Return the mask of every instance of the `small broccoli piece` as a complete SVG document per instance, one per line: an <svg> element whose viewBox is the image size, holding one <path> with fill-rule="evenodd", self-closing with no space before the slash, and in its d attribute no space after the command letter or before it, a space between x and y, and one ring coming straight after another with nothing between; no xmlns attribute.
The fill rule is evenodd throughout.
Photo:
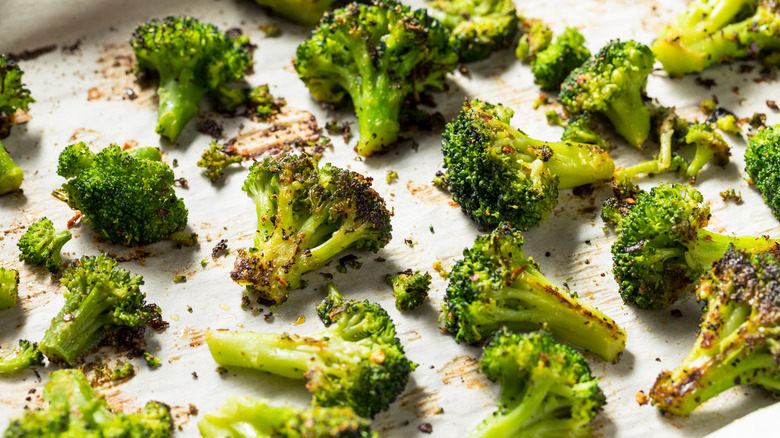
<svg viewBox="0 0 780 438"><path fill-rule="evenodd" d="M727 114L723 116L718 118L715 123L718 129L725 132L736 134L742 134L742 131L738 124L736 117L732 114Z"/></svg>
<svg viewBox="0 0 780 438"><path fill-rule="evenodd" d="M110 380L114 381L118 380L122 380L130 377L135 374L135 366L131 363L127 362L119 365L112 370Z"/></svg>
<svg viewBox="0 0 780 438"><path fill-rule="evenodd" d="M428 291L430 287L431 277L428 272L422 273L418 271L413 272L410 268L395 275L388 274L385 278L386 283L393 288L396 308L402 311L412 310L422 304L428 296Z"/></svg>
<svg viewBox="0 0 780 438"><path fill-rule="evenodd" d="M642 98L648 77L654 62L653 54L649 47L634 41L622 42L616 39L603 47L596 56L571 72L562 85L559 99L568 112L574 114L586 111L603 113L612 123L616 131L633 146L640 147L650 133L651 115Z"/></svg>
<svg viewBox="0 0 780 438"><path fill-rule="evenodd" d="M85 219L105 238L113 242L128 245L153 243L168 237L186 227L188 214L182 199L177 197L174 191L174 174L170 167L158 159L150 160L142 157L161 156L154 148L135 148L125 151L113 144L94 155L83 142L65 147L59 158L58 174L70 180L59 189L54 191L53 195L84 215Z"/></svg>
<svg viewBox="0 0 780 438"><path fill-rule="evenodd" d="M614 196L605 200L601 212L601 218L606 224L615 225L622 220L636 203L636 197L643 192L640 188L632 183L630 179L619 181L613 181L613 190Z"/></svg>
<svg viewBox="0 0 780 438"><path fill-rule="evenodd" d="M43 365L43 356L38 349L38 343L31 343L26 340L20 340L17 346L0 359L0 375L5 374L15 374L34 366L39 366Z"/></svg>
<svg viewBox="0 0 780 438"><path fill-rule="evenodd" d="M11 269L0 267L0 310L7 309L16 306L18 299L18 292L19 276L18 271Z"/></svg>
<svg viewBox="0 0 780 438"><path fill-rule="evenodd" d="M231 156L224 152L223 148L219 146L217 141L212 141L208 149L204 150L201 159L197 162L197 166L205 169L204 172L212 182L215 182L222 178L225 169L232 164L240 163L244 160L242 156Z"/></svg>
<svg viewBox="0 0 780 438"><path fill-rule="evenodd" d="M127 271L117 266L117 261L105 254L94 257L85 256L68 267L63 273L59 282L68 289L63 293L66 302L46 332L40 344L40 349L51 361L63 361L70 365L74 364L81 355L96 346L108 335L121 327L140 329L146 324L160 317L159 307L152 305L146 305L144 293L138 288L144 283L141 275L132 275Z"/></svg>
<svg viewBox="0 0 780 438"><path fill-rule="evenodd" d="M250 55L240 41L220 31L214 25L202 23L193 17L167 17L161 20L154 19L137 27L130 42L135 54L139 72L158 74L160 81L158 91L159 105L156 132L174 143L185 125L198 113L200 100L210 91L216 90L222 85L240 80L251 63Z"/></svg>
<svg viewBox="0 0 780 438"><path fill-rule="evenodd" d="M305 25L314 25L318 23L323 15L327 10L337 0L255 0L257 4L271 9L280 15L294 22Z"/></svg>
<svg viewBox="0 0 780 438"><path fill-rule="evenodd" d="M536 57L538 53L547 48L552 41L553 33L551 29L543 22L539 19L531 18L527 18L523 16L519 16L520 26L522 35L518 43L515 54L517 58L525 62L530 62Z"/></svg>
<svg viewBox="0 0 780 438"><path fill-rule="evenodd" d="M493 381L501 384L501 392L495 412L468 434L465 438L500 438L517 436L530 437L588 437L592 435L592 429L589 424L606 404L606 398L598 384L598 378L592 376L589 365L584 357L569 346L557 343L550 334L544 331L539 331L520 335L502 330L496 333L485 348L480 363L480 371Z"/></svg>
<svg viewBox="0 0 780 438"><path fill-rule="evenodd" d="M21 253L20 260L36 265L45 265L50 272L55 273L60 270L61 258L61 249L72 237L71 232L66 230L58 233L55 229L53 224L48 218L44 217L31 225L19 241L17 245Z"/></svg>
<svg viewBox="0 0 780 438"><path fill-rule="evenodd" d="M153 369L158 368L161 364L162 360L157 357L147 352L144 352L143 357L148 367Z"/></svg>
<svg viewBox="0 0 780 438"><path fill-rule="evenodd" d="M285 333L261 333L230 331L206 331L206 341L214 359L220 366L251 368L294 379L307 379L307 387L314 397L314 405L323 407L340 406L351 407L361 417L372 417L377 413L386 409L405 388L409 375L416 365L408 360L396 335L394 323L382 307L367 301L345 300L332 283L328 283L328 297L317 308L319 316L327 328L319 333L302 336Z"/></svg>
<svg viewBox="0 0 780 438"><path fill-rule="evenodd" d="M680 415L687 415L698 406L729 388L740 385L756 385L765 388L776 396L780 387L780 363L777 356L780 339L780 264L777 257L779 248L775 246L770 253L752 254L743 250L728 249L724 257L714 263L711 270L703 276L696 289L697 299L703 303L703 316L697 340L689 354L676 369L660 373L650 392L651 400L660 410Z"/></svg>
<svg viewBox="0 0 780 438"><path fill-rule="evenodd" d="M567 141L591 144L595 145L606 151L611 150L613 146L594 128L591 114L587 112L577 114L573 115L569 118L562 135L562 141Z"/></svg>
<svg viewBox="0 0 780 438"><path fill-rule="evenodd" d="M547 219L551 210L558 203L558 190L611 179L615 164L604 151L594 145L571 142L547 142L534 139L509 125L513 111L506 107L475 100L466 103L458 117L447 125L443 137L444 166L447 170L446 183L455 200L472 219L481 224L494 226L503 221L524 229Z"/></svg>
<svg viewBox="0 0 780 438"><path fill-rule="evenodd" d="M780 124L758 130L750 139L745 156L745 169L753 183L762 195L764 201L776 217L780 219L780 181L778 177L780 173Z"/></svg>
<svg viewBox="0 0 780 438"><path fill-rule="evenodd" d="M11 116L19 109L26 111L30 109L28 105L36 101L30 96L30 92L22 82L23 72L15 62L8 59L0 53L0 120ZM4 146L0 142L0 196L20 189L23 179L23 173L10 156Z"/></svg>
<svg viewBox="0 0 780 438"><path fill-rule="evenodd" d="M531 67L535 83L545 90L557 90L571 71L578 67L588 60L591 54L585 46L585 39L577 29L572 27L567 27L563 33L557 37L553 43L539 53L531 62Z"/></svg>
<svg viewBox="0 0 780 438"><path fill-rule="evenodd" d="M248 91L242 88L225 86L223 84L212 91L212 96L215 102L217 111L223 113L234 114L238 107L246 103L248 99Z"/></svg>
<svg viewBox="0 0 780 438"><path fill-rule="evenodd" d="M374 0L371 5L353 3L326 15L308 39L298 46L295 67L299 76L316 100L336 104L350 97L357 115L360 137L356 151L364 157L387 149L397 141L400 126L399 115L405 99L410 96L417 100L420 93L427 89L443 90L445 74L455 69L458 57L448 40L449 34L444 26L421 9L415 11L393 0Z"/></svg>
<svg viewBox="0 0 780 438"><path fill-rule="evenodd" d="M435 0L429 3L431 15L438 20L451 31L450 40L450 45L455 48L461 62L472 62L488 58L494 52L503 49L508 48L512 45L519 30L519 21L514 3L510 0Z"/></svg>
<svg viewBox="0 0 780 438"><path fill-rule="evenodd" d="M390 213L380 195L371 188L371 179L354 172L344 170L328 164L318 168L310 157L303 155L286 154L276 157L270 157L252 165L243 189L256 205L258 224L253 247L240 250L231 276L233 280L260 294L265 300L278 304L286 300L290 290L300 287L302 274L321 267L329 260L348 248L361 248L376 252L391 240Z"/></svg>
<svg viewBox="0 0 780 438"><path fill-rule="evenodd" d="M23 171L13 160L10 155L1 142L0 143L0 196L9 193L17 191L21 186L23 179Z"/></svg>
<svg viewBox="0 0 780 438"><path fill-rule="evenodd" d="M286 105L286 100L283 98L275 98L270 92L269 85L262 85L253 89L250 93L248 103L253 110L254 114L262 120L267 120L279 113L280 109Z"/></svg>
<svg viewBox="0 0 780 438"><path fill-rule="evenodd" d="M690 144L695 146L695 153L694 157L687 165L685 172L685 176L690 179L695 179L705 164L711 161L716 165L723 167L729 162L730 148L720 134L716 132L710 124L696 123L689 127L685 135L685 143Z"/></svg>
<svg viewBox="0 0 780 438"><path fill-rule="evenodd" d="M168 405L153 401L148 402L140 412L132 413L116 412L111 410L103 397L90 386L81 370L58 370L51 374L43 392L43 400L49 404L46 408L25 411L22 417L13 420L4 434L4 438L26 438L78 436L86 437L166 438L173 434L173 423Z"/></svg>

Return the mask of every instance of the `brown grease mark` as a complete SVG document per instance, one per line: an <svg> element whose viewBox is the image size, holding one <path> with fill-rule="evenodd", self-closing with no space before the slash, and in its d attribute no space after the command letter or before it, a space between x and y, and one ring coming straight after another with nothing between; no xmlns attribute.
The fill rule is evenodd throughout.
<svg viewBox="0 0 780 438"><path fill-rule="evenodd" d="M256 158L268 155L275 155L291 151L304 152L311 156L321 156L326 146L318 143L322 138L321 130L314 115L306 111L285 106L272 124L248 122L245 126L240 127L238 135L230 139L226 142L223 150L230 155L239 155L249 158Z"/></svg>
<svg viewBox="0 0 780 438"><path fill-rule="evenodd" d="M113 44L105 47L100 53L97 61L98 67L96 73L101 80L99 85L90 89L87 97L88 101L97 100L132 100L141 106L150 105L157 106L157 97L153 87L145 88L140 85L134 72L136 63L131 47L127 44Z"/></svg>
<svg viewBox="0 0 780 438"><path fill-rule="evenodd" d="M445 385L459 382L465 384L470 389L479 389L487 387L492 383L482 374L478 372L479 364L478 359L468 356L458 356L443 366L441 370L444 374L442 380Z"/></svg>
<svg viewBox="0 0 780 438"><path fill-rule="evenodd" d="M189 340L189 346L192 348L196 348L204 344L205 338L205 334L204 330L191 328L189 329L185 329L182 333L181 338Z"/></svg>
<svg viewBox="0 0 780 438"><path fill-rule="evenodd" d="M137 403L135 399L122 393L118 386L112 386L105 390L98 390L105 398L111 408L116 411L137 412L141 410L141 408Z"/></svg>
<svg viewBox="0 0 780 438"><path fill-rule="evenodd" d="M79 142L83 142L88 144L92 144L102 138L102 134L100 132L87 128L77 128L68 140L68 143L71 144Z"/></svg>
<svg viewBox="0 0 780 438"><path fill-rule="evenodd" d="M421 335L417 332L416 331L412 331L408 334L407 339L407 341L414 341L422 339Z"/></svg>
<svg viewBox="0 0 780 438"><path fill-rule="evenodd" d="M419 418L425 418L435 416L439 408L439 400L438 395L424 387L418 387L406 392L399 397L399 406L403 409L413 414Z"/></svg>
<svg viewBox="0 0 780 438"><path fill-rule="evenodd" d="M407 181L407 188L413 196L430 205L448 205L453 208L459 208L459 205L450 198L441 190L431 184L419 184L413 181Z"/></svg>
<svg viewBox="0 0 780 438"><path fill-rule="evenodd" d="M189 421L192 417L198 415L198 410L191 404L187 406L172 406L170 412L173 419L174 425L174 431L178 428L183 428Z"/></svg>

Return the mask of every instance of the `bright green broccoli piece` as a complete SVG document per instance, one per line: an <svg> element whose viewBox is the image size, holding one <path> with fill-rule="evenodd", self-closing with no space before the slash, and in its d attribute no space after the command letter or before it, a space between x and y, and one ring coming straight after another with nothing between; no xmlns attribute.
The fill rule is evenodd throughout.
<svg viewBox="0 0 780 438"><path fill-rule="evenodd" d="M670 75L677 76L701 71L714 64L755 56L764 51L774 51L780 49L780 14L775 0L694 0L677 17L676 22L666 27L653 44L652 49L656 57Z"/></svg>
<svg viewBox="0 0 780 438"><path fill-rule="evenodd" d="M158 90L159 105L156 132L174 143L187 122L198 113L200 100L210 91L214 91L222 85L240 80L251 63L251 57L239 40L222 32L213 25L202 23L193 17L167 17L161 20L154 19L137 27L130 42L135 54L139 71L145 73L156 73L160 80Z"/></svg>
<svg viewBox="0 0 780 438"><path fill-rule="evenodd" d="M318 23L323 15L327 10L337 0L255 0L257 4L271 9L280 15L294 22L306 25L314 25Z"/></svg>
<svg viewBox="0 0 780 438"><path fill-rule="evenodd" d="M197 166L205 169L204 172L212 182L215 182L222 178L223 175L226 168L232 164L237 164L243 161L243 156L231 156L224 152L224 149L218 145L217 141L212 141L208 149L204 150L201 159L197 162Z"/></svg>
<svg viewBox="0 0 780 438"><path fill-rule="evenodd" d="M426 89L443 90L445 75L456 67L458 56L449 43L449 31L423 9L415 11L393 0L374 0L371 5L352 3L325 16L309 38L298 47L295 67L299 76L316 100L336 104L343 102L349 95L357 115L360 137L356 151L364 157L387 149L397 141L400 126L399 116L404 100L411 96L415 98Z"/></svg>
<svg viewBox="0 0 780 438"><path fill-rule="evenodd" d="M742 131L738 124L736 117L732 114L727 114L723 116L716 119L715 126L716 124L717 128L725 132L736 134L741 134Z"/></svg>
<svg viewBox="0 0 780 438"><path fill-rule="evenodd" d="M302 283L301 276L305 273L319 268L347 248L361 248L376 252L391 240L390 213L380 195L371 188L371 179L354 172L344 170L328 164L318 168L312 159L305 155L286 154L276 157L271 157L252 165L243 189L256 205L258 224L253 247L240 250L231 276L233 280L260 294L261 298L279 305L286 300L290 290L300 287Z"/></svg>
<svg viewBox="0 0 780 438"><path fill-rule="evenodd" d="M58 174L70 180L52 194L74 209L79 210L99 234L110 241L126 245L154 243L182 230L187 224L188 212L181 198L177 197L174 191L174 174L170 167L159 159L160 153L153 148L134 148L124 152L119 146L112 145L95 154L83 142L65 147L59 158ZM152 160L145 157L159 157Z"/></svg>
<svg viewBox="0 0 780 438"><path fill-rule="evenodd" d="M0 359L0 375L5 374L15 374L34 366L39 366L43 365L43 356L38 349L38 343L31 343L26 340L20 340L17 346Z"/></svg>
<svg viewBox="0 0 780 438"><path fill-rule="evenodd" d="M144 352L143 357L148 367L153 369L157 368L162 365L161 364L161 359L147 352Z"/></svg>
<svg viewBox="0 0 780 438"><path fill-rule="evenodd" d="M170 437L173 432L173 423L168 405L153 401L148 402L140 412L132 413L116 412L110 409L104 398L91 387L81 370L58 370L51 374L43 393L43 400L49 404L46 408L35 410L26 410L22 417L13 420L4 434L4 438L74 437L87 437L102 438L114 437L137 438L159 438Z"/></svg>
<svg viewBox="0 0 780 438"><path fill-rule="evenodd" d="M72 234L67 230L57 233L53 224L48 218L44 217L31 225L19 241L17 245L21 253L20 260L36 265L45 266L50 272L55 273L60 270L61 258L61 248L72 238Z"/></svg>
<svg viewBox="0 0 780 438"><path fill-rule="evenodd" d="M60 283L67 288L63 295L66 302L45 334L39 348L51 361L61 361L73 366L79 357L97 345L112 332L123 327L140 330L143 326L160 318L160 309L154 305L146 305L144 293L138 288L144 283L141 275L132 275L127 271L117 266L117 262L106 254L93 257L85 256L68 267L63 273Z"/></svg>
<svg viewBox="0 0 780 438"><path fill-rule="evenodd" d="M517 58L525 62L530 62L536 57L538 53L547 48L552 41L553 36L553 32L545 23L538 19L519 16L520 26L522 35L518 43L515 54Z"/></svg>
<svg viewBox="0 0 780 438"><path fill-rule="evenodd" d="M250 93L248 103L256 115L262 120L267 120L279 113L280 109L286 105L286 100L282 98L277 98L270 93L269 85L262 85L253 89Z"/></svg>
<svg viewBox="0 0 780 438"><path fill-rule="evenodd" d="M396 308L402 311L412 310L422 304L428 296L428 291L430 287L431 277L428 272L422 273L418 271L413 272L410 268L395 275L388 274L385 278L386 283L393 288Z"/></svg>
<svg viewBox="0 0 780 438"><path fill-rule="evenodd" d="M23 72L15 62L8 59L0 53L0 119L12 115L19 109L27 111L30 103L36 102L30 95L30 91L22 83ZM2 144L0 142L0 196L20 189L23 179L22 169L18 167Z"/></svg>
<svg viewBox="0 0 780 438"><path fill-rule="evenodd" d="M19 276L18 271L11 269L0 267L0 310L7 309L16 306L18 299L18 292Z"/></svg>
<svg viewBox="0 0 780 438"><path fill-rule="evenodd" d="M572 27L567 27L563 33L556 38L554 42L538 53L531 63L531 67L535 83L545 90L557 90L571 71L578 67L588 60L591 54L585 45L585 39L577 29Z"/></svg>
<svg viewBox="0 0 780 438"><path fill-rule="evenodd" d="M762 195L764 201L776 217L780 219L780 125L775 125L758 130L750 139L745 156L745 169L752 182Z"/></svg>
<svg viewBox="0 0 780 438"><path fill-rule="evenodd" d="M328 407L335 406L351 407L361 417L371 417L387 408L405 388L409 375L417 365L408 360L397 337L394 323L382 307L367 301L345 300L332 283L328 283L328 297L317 308L319 316L327 328L322 332L301 336L285 333L262 333L207 330L206 341L214 359L220 366L250 368L293 379L307 379L306 387L314 395L314 406Z"/></svg>
<svg viewBox="0 0 780 438"><path fill-rule="evenodd" d="M562 135L562 141L568 141L582 143L593 144L598 146L605 151L611 150L613 146L593 127L592 116L589 112L584 112L578 114L572 115L567 122Z"/></svg>
<svg viewBox="0 0 780 438"><path fill-rule="evenodd" d="M0 143L0 196L9 193L17 191L21 186L23 179L23 171L13 160L10 155L1 142Z"/></svg>
<svg viewBox="0 0 780 438"><path fill-rule="evenodd" d="M604 151L595 145L572 142L549 142L533 139L509 124L514 112L506 107L475 100L466 103L457 118L446 126L442 146L447 185L454 199L471 218L481 224L494 226L503 220L522 230L547 219L551 210L558 203L558 190L611 179L615 164Z"/></svg>

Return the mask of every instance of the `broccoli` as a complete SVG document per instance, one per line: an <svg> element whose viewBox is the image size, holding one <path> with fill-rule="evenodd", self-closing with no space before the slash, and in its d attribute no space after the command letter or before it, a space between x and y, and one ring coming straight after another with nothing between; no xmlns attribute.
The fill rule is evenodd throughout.
<svg viewBox="0 0 780 438"><path fill-rule="evenodd" d="M388 274L385 278L386 283L393 288L396 308L402 311L411 310L417 307L423 303L427 297L431 281L431 277L428 272L422 273L418 271L413 272L410 268L395 275Z"/></svg>
<svg viewBox="0 0 780 438"><path fill-rule="evenodd" d="M766 204L777 218L780 218L780 177L780 124L758 130L749 140L745 156L745 169L753 183L760 192Z"/></svg>
<svg viewBox="0 0 780 438"><path fill-rule="evenodd" d="M159 105L156 132L174 143L187 122L198 113L199 103L206 93L217 89L222 85L240 80L251 64L251 57L239 40L220 31L214 25L202 23L193 17L167 17L161 20L154 19L137 27L130 42L135 54L139 71L143 73L155 73L159 75L160 83L158 90Z"/></svg>
<svg viewBox="0 0 780 438"><path fill-rule="evenodd" d="M703 303L703 316L698 337L690 353L675 370L661 372L650 392L651 399L660 410L680 415L687 415L703 402L734 386L751 384L763 387L776 396L780 387L780 366L778 360L778 348L780 344L780 273L779 248L775 247L770 253L752 254L743 250L729 249L722 258L714 263L711 270L703 276L697 287L696 293L698 300Z"/></svg>
<svg viewBox="0 0 780 438"><path fill-rule="evenodd" d="M592 116L588 111L570 116L564 128L564 132L562 135L562 141L569 141L573 142L593 144L598 146L605 151L611 150L613 146L593 127Z"/></svg>
<svg viewBox="0 0 780 438"><path fill-rule="evenodd" d="M331 5L338 0L255 0L257 4L271 9L280 15L292 21L305 25L314 25L318 23L323 15Z"/></svg>
<svg viewBox="0 0 780 438"><path fill-rule="evenodd" d="M419 101L419 94L429 88L440 90L444 88L445 75L456 67L458 56L448 42L449 34L446 28L422 9L415 11L393 0L374 0L371 5L353 3L325 16L308 40L298 46L295 67L299 76L316 100L334 104L342 102L347 94L351 99L357 115L360 137L356 151L364 157L387 149L397 141L399 130L399 114L405 99L410 96Z"/></svg>
<svg viewBox="0 0 780 438"><path fill-rule="evenodd" d="M61 249L72 237L71 232L66 230L58 233L55 229L53 224L48 218L45 217L32 224L19 241L17 245L21 253L19 259L35 265L45 265L50 272L55 273L60 270L61 258Z"/></svg>
<svg viewBox="0 0 780 438"><path fill-rule="evenodd" d="M491 234L478 236L472 248L463 250L464 259L455 264L450 274L442 317L446 329L460 340L476 345L504 326L512 330L528 331L544 327L565 342L587 349L608 360L614 360L625 347L626 332L609 317L569 292L555 285L540 272L538 264L522 252L523 239L518 231L505 224L501 224Z"/></svg>
<svg viewBox="0 0 780 438"><path fill-rule="evenodd" d="M606 153L597 146L572 142L546 142L533 139L509 125L513 111L506 107L476 100L465 103L459 116L446 127L443 137L444 166L447 170L446 183L454 199L470 217L480 224L494 226L503 220L516 227L524 229L547 219L551 210L558 203L558 190L611 179L615 165Z"/></svg>
<svg viewBox="0 0 780 438"><path fill-rule="evenodd" d="M1 142L0 143L0 196L9 193L17 191L21 186L23 179L23 171L13 160L10 155Z"/></svg>
<svg viewBox="0 0 780 438"><path fill-rule="evenodd" d="M215 361L222 366L232 366L256 369L289 378L307 380L307 387L314 397L314 405L323 407L340 406L351 407L361 417L372 417L377 413L386 409L405 388L409 375L417 365L407 359L396 333L393 321L381 306L365 301L345 300L333 284L328 283L328 297L317 306L318 315L327 328L320 333L305 335L208 330L205 335L208 346Z"/></svg>
<svg viewBox="0 0 780 438"><path fill-rule="evenodd" d="M429 3L431 15L438 20L451 31L450 40L450 45L455 48L461 62L471 62L486 59L495 51L508 48L512 45L519 30L519 21L514 3L510 0L434 0Z"/></svg>
<svg viewBox="0 0 780 438"><path fill-rule="evenodd" d="M30 342L26 340L20 340L17 346L0 359L0 375L5 374L15 374L30 367L43 365L43 356L38 349L38 344Z"/></svg>
<svg viewBox="0 0 780 438"><path fill-rule="evenodd" d="M70 180L52 194L65 202L72 208L80 211L101 236L113 242L126 245L154 243L182 230L187 224L188 212L181 198L177 197L174 191L174 174L170 167L160 160L160 152L154 148L135 148L125 151L113 144L94 155L83 142L65 147L59 157L58 174ZM154 155L157 159L145 159Z"/></svg>
<svg viewBox="0 0 780 438"><path fill-rule="evenodd" d="M351 407L316 407L305 409L289 406L271 406L268 400L256 400L248 397L232 396L218 410L207 414L198 424L201 435L206 438L250 438L294 437L329 438L380 438L377 434L371 432L370 421L356 415Z"/></svg>
<svg viewBox="0 0 780 438"><path fill-rule="evenodd" d="M251 90L248 99L248 104L253 110L254 114L262 120L267 120L279 113L280 109L286 105L286 100L283 98L275 98L270 92L269 85L261 85Z"/></svg>
<svg viewBox="0 0 780 438"><path fill-rule="evenodd" d="M18 271L11 269L0 267L0 310L4 310L16 306L18 299L18 292L19 276Z"/></svg>
<svg viewBox="0 0 780 438"><path fill-rule="evenodd" d="M0 121L6 117L11 117L19 108L27 112L29 105L36 101L30 96L30 92L22 82L23 72L15 62L0 54ZM16 164L0 142L0 196L15 191L21 187L23 176L22 170Z"/></svg>
<svg viewBox="0 0 780 438"><path fill-rule="evenodd" d="M606 398L598 384L598 378L592 376L589 365L584 357L569 346L557 343L549 333L540 331L524 334L513 333L502 330L496 333L486 347L480 360L480 369L490 380L500 382L501 392L496 411L469 433L465 438L500 438L517 436L530 437L590 437L593 431L589 425L606 403Z"/></svg>
<svg viewBox="0 0 780 438"><path fill-rule="evenodd" d="M601 218L607 224L615 226L625 216L629 213L630 209L636 204L636 197L643 192L638 186L634 185L630 179L626 179L619 182L613 180L613 190L614 196L605 200L601 210Z"/></svg>
<svg viewBox="0 0 780 438"><path fill-rule="evenodd" d="M741 237L721 235L704 229L710 217L710 208L703 200L701 193L691 186L679 184L661 184L649 191L636 194L635 201L616 222L617 239L612 246L613 272L624 302L642 309L658 309L667 307L683 294L691 290L693 284L715 260L720 259L731 245L738 249L761 251L771 247L777 242L766 237L745 236Z"/></svg>
<svg viewBox="0 0 780 438"><path fill-rule="evenodd" d="M213 90L211 94L216 106L216 110L222 113L233 114L239 106L246 104L248 99L249 94L246 89L222 85Z"/></svg>
<svg viewBox="0 0 780 438"><path fill-rule="evenodd" d="M585 39L577 29L572 27L567 27L563 34L559 35L552 44L538 53L531 63L531 67L535 83L545 90L557 90L570 72L588 60L591 54L585 46Z"/></svg>
<svg viewBox="0 0 780 438"><path fill-rule="evenodd" d="M39 348L51 361L63 361L70 365L74 364L81 355L96 346L112 332L124 327L140 331L144 325L160 318L160 309L154 305L146 305L144 293L138 287L144 283L141 275L132 275L127 271L117 266L117 261L104 254L94 257L86 256L72 264L63 272L60 282L67 289L63 294L66 302L45 334Z"/></svg>
<svg viewBox="0 0 780 438"><path fill-rule="evenodd" d="M780 15L777 11L777 2L773 0L694 0L678 16L676 22L666 27L653 44L652 49L656 57L670 75L677 76L701 71L714 64L758 55L760 52L780 49Z"/></svg>
<svg viewBox="0 0 780 438"><path fill-rule="evenodd" d="M201 159L197 162L197 166L205 169L204 172L212 182L215 182L222 178L225 169L232 164L240 163L244 160L242 156L231 156L224 152L223 148L219 146L217 141L212 141L208 149L204 150Z"/></svg>
<svg viewBox="0 0 780 438"><path fill-rule="evenodd" d="M518 43L515 54L517 58L525 62L530 62L542 51L547 48L552 41L553 32L545 23L538 19L519 16L520 26L522 35Z"/></svg>
<svg viewBox="0 0 780 438"><path fill-rule="evenodd" d="M603 113L611 122L617 132L633 146L638 147L648 138L651 124L651 113L642 100L648 76L653 67L653 54L649 47L634 41L622 42L616 39L603 47L596 56L571 72L562 84L559 99L569 113L575 114L587 111Z"/></svg>
<svg viewBox="0 0 780 438"><path fill-rule="evenodd" d="M173 423L168 405L153 401L148 402L140 412L134 413L115 412L110 409L104 398L91 387L81 370L58 370L51 374L43 392L43 400L49 404L45 409L26 410L23 416L12 421L4 435L5 438L25 438L79 436L100 437L154 438L170 437L173 432Z"/></svg>
<svg viewBox="0 0 780 438"><path fill-rule="evenodd" d="M285 154L277 157L270 157L252 165L243 189L256 205L258 224L252 248L240 250L231 276L233 280L260 294L264 300L279 304L286 300L290 290L300 287L302 274L321 267L329 260L347 248L362 248L376 252L391 240L390 214L383 199L371 187L371 179L354 172L341 169L329 164L318 168L310 157L305 155Z"/></svg>

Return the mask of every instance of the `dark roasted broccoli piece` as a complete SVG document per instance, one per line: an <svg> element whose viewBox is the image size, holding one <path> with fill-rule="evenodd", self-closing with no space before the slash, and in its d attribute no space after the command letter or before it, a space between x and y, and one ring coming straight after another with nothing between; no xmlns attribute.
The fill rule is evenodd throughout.
<svg viewBox="0 0 780 438"><path fill-rule="evenodd" d="M222 32L213 25L202 23L191 16L167 17L161 20L154 19L137 27L130 42L135 54L139 71L145 73L157 73L160 81L158 91L159 105L156 132L174 143L187 122L198 113L200 100L210 91L216 90L222 85L240 80L251 63L251 56L239 40Z"/></svg>
<svg viewBox="0 0 780 438"><path fill-rule="evenodd" d="M197 162L197 166L205 169L204 172L212 182L215 182L222 178L225 169L232 164L242 163L243 157L239 155L235 156L231 156L224 152L223 148L219 146L218 141L212 141L208 149L204 150L201 159Z"/></svg>
<svg viewBox="0 0 780 438"><path fill-rule="evenodd" d="M585 39L575 27L567 27L563 33L557 37L554 42L538 53L531 63L531 67L535 83L545 90L557 90L571 71L578 67L588 60L591 54L585 45Z"/></svg>
<svg viewBox="0 0 780 438"><path fill-rule="evenodd" d="M519 16L520 27L522 35L518 43L515 54L517 58L525 62L530 62L536 57L538 53L547 48L552 41L553 33L551 29L543 22L539 19L531 18L527 18L523 16Z"/></svg>
<svg viewBox="0 0 780 438"><path fill-rule="evenodd" d="M613 190L614 196L605 200L601 210L601 218L606 223L614 226L619 222L628 214L630 210L636 203L636 197L643 192L638 186L634 185L630 179L626 179L619 182L613 180Z"/></svg>
<svg viewBox="0 0 780 438"><path fill-rule="evenodd" d="M533 139L509 124L513 111L506 107L475 100L466 103L458 117L447 125L443 137L444 166L447 170L446 182L454 200L478 223L493 226L503 221L524 229L547 219L551 210L558 203L558 189L568 188L613 178L614 163L602 149L594 145L571 142L547 142Z"/></svg>
<svg viewBox="0 0 780 438"><path fill-rule="evenodd" d="M12 116L19 109L26 111L30 109L28 105L36 101L30 96L30 92L22 82L23 72L16 63L8 59L0 53L0 122L3 118ZM23 172L15 163L2 144L0 142L0 196L20 189L23 179Z"/></svg>
<svg viewBox="0 0 780 438"><path fill-rule="evenodd" d="M388 274L385 278L386 283L393 288L393 294L395 298L395 304L397 309L402 311L411 310L417 307L423 303L427 297L431 281L431 277L428 272L422 273L418 271L413 272L410 268L395 275Z"/></svg>
<svg viewBox="0 0 780 438"><path fill-rule="evenodd" d="M8 309L15 306L18 301L18 292L19 276L18 271L11 269L0 267L0 310Z"/></svg>
<svg viewBox="0 0 780 438"><path fill-rule="evenodd" d="M283 98L277 98L270 93L269 85L261 85L251 90L248 99L248 104L256 116L262 120L266 120L278 114L281 108L286 105L286 100Z"/></svg>
<svg viewBox="0 0 780 438"><path fill-rule="evenodd" d="M309 38L298 47L295 65L298 74L316 100L334 104L342 102L346 96L350 97L357 115L360 138L356 149L360 155L368 156L387 149L397 141L399 130L399 114L404 100L411 95L416 99L426 89L444 89L444 75L454 69L458 58L448 40L449 34L446 28L423 9L415 11L393 0L374 0L371 5L352 3L325 16Z"/></svg>
<svg viewBox="0 0 780 438"><path fill-rule="evenodd" d="M306 25L316 25L331 4L338 0L255 0L259 5L270 8L280 15L294 22Z"/></svg>
<svg viewBox="0 0 780 438"><path fill-rule="evenodd" d="M776 217L780 219L780 124L758 130L750 139L745 156L745 169L753 183L762 195L764 201Z"/></svg>
<svg viewBox="0 0 780 438"><path fill-rule="evenodd" d="M347 248L363 248L375 252L386 245L391 237L390 214L383 199L371 187L371 179L354 172L341 169L329 164L318 168L310 157L303 155L286 154L276 157L271 157L252 165L243 189L256 205L258 224L253 247L240 250L231 276L233 280L257 292L266 300L278 304L286 300L290 290L302 286L301 275L322 266L329 260Z"/></svg>
<svg viewBox="0 0 780 438"><path fill-rule="evenodd" d="M35 265L45 265L50 272L55 273L60 270L61 258L61 249L72 237L71 232L67 230L59 232L56 231L52 222L48 218L44 217L31 225L19 241L17 245L21 253L19 259Z"/></svg>
<svg viewBox="0 0 780 438"><path fill-rule="evenodd" d="M15 374L34 366L39 366L43 365L43 355L38 349L38 344L30 342L26 340L20 340L17 346L15 347L7 354L0 359L0 375L5 374Z"/></svg>

